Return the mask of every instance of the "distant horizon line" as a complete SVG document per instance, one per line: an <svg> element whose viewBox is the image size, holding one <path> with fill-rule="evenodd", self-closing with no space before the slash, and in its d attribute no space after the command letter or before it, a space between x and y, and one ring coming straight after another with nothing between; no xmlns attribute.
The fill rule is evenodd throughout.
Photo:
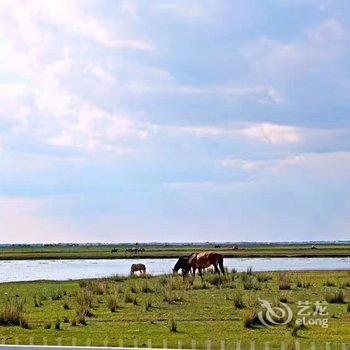
<svg viewBox="0 0 350 350"><path fill-rule="evenodd" d="M96 245L132 245L137 243L147 245L182 245L186 244L195 245L204 244L202 245L217 244L297 244L308 243L310 244L315 243L320 244L335 243L339 244L344 243L349 243L350 245L350 240L319 240L321 241L313 240L299 240L297 241L186 241L179 242L167 241L152 241L146 242L142 241L136 242L46 242L24 243L26 242L10 243L8 242L0 243L0 246L16 246L16 245L20 246L27 245L25 246L48 245L82 245L80 246L89 245L91 246Z"/></svg>

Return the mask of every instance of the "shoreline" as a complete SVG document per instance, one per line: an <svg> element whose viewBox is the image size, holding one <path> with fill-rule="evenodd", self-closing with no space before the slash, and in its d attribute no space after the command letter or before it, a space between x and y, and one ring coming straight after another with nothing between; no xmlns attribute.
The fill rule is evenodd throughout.
<svg viewBox="0 0 350 350"><path fill-rule="evenodd" d="M104 259L108 260L129 259L158 259L177 258L184 255L189 255L189 251L179 251L177 252L156 252L132 254L128 254L122 253L118 255L110 253L94 253L90 254L84 253L15 253L0 253L0 261L31 260L95 260ZM266 252L262 251L258 252L250 252L245 250L230 252L222 252L219 250L215 250L223 254L224 258L350 258L350 249L344 249L343 251L325 250L326 251L319 250L315 252L305 251L299 251L290 252L286 251L272 252Z"/></svg>
<svg viewBox="0 0 350 350"><path fill-rule="evenodd" d="M46 279L42 279L22 281L12 281L0 282L0 286L3 286L7 284L19 284L42 283L58 283L56 284L65 283L72 283L84 281L91 281L112 280L116 277L124 279L129 279L131 275L119 275L117 274L115 275L99 277L84 278L70 279L58 280ZM333 273L350 272L350 268L348 269L319 269L297 270L299 269L291 270L253 270L252 275L257 274L280 274L289 273L291 274L296 273L300 274L321 273ZM158 278L164 276L172 276L172 274L161 273L163 274L147 274L146 277L140 276L131 277L137 280L140 279ZM238 275L244 273L246 271L235 272ZM178 275L181 277L181 274Z"/></svg>

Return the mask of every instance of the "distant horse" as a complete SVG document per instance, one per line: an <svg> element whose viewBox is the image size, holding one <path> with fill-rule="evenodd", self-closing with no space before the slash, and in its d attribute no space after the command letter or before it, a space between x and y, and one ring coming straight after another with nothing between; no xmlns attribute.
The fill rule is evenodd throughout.
<svg viewBox="0 0 350 350"><path fill-rule="evenodd" d="M144 264L138 263L140 264L132 264L131 267L131 274L133 274L137 271L140 271L140 274L146 274L146 266Z"/></svg>
<svg viewBox="0 0 350 350"><path fill-rule="evenodd" d="M132 248L129 248L125 249L125 252L133 253L137 254L136 253L144 252L146 250L142 247L136 247Z"/></svg>
<svg viewBox="0 0 350 350"><path fill-rule="evenodd" d="M196 270L197 268L202 281L203 279L202 270L211 266L213 266L216 273L218 273L220 278L220 272L225 276L225 272L223 264L223 255L219 253L213 252L204 252L200 253L194 253L188 257L187 264L183 269L183 276L186 277L192 268L192 273L194 278ZM181 262L182 264L186 264L186 259L182 259ZM181 257L175 266L174 270L178 263L179 265Z"/></svg>

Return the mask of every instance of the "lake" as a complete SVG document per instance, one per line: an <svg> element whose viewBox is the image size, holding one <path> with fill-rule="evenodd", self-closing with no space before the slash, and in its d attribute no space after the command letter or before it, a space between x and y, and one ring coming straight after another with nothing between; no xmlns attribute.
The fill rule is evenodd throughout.
<svg viewBox="0 0 350 350"><path fill-rule="evenodd" d="M147 272L153 274L160 274L171 273L171 269L174 265L177 259L113 259L115 260L105 259L90 260L88 259L79 259L77 260L22 260L0 261L0 283L4 282L23 281L46 280L62 280L92 278L106 277L116 275L128 275L129 273L131 264L138 262L144 263L147 267ZM350 270L350 258L226 258L223 263L229 270L234 268L238 271L246 271L248 267L252 267L254 271L319 270Z"/></svg>

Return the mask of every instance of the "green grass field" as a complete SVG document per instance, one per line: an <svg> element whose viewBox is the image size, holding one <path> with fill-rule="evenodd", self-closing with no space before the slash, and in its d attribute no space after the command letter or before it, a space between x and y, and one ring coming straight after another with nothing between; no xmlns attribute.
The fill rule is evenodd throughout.
<svg viewBox="0 0 350 350"><path fill-rule="evenodd" d="M27 259L99 259L138 258L173 258L204 250L214 250L222 253L226 257L345 257L350 256L350 244L334 245L321 245L316 247L316 249L311 249L311 245L282 245L240 246L236 251L229 246L223 246L218 248L213 245L184 245L178 246L170 246L172 245L145 246L145 251L137 254L125 252L126 245L107 246L55 246L33 247L12 247L0 248L0 260ZM117 253L112 252L113 247L119 248Z"/></svg>
<svg viewBox="0 0 350 350"><path fill-rule="evenodd" d="M270 349L281 349L281 343L285 343L285 349L293 349L296 340L303 349L311 349L312 343L318 348L325 349L325 343L329 342L332 349L343 349L343 344L350 346L350 271L337 272L259 273L229 273L221 285L215 275L208 271L202 284L198 276L192 285L182 281L182 277L164 276L141 278L117 278L83 281L11 283L0 284L0 340L6 343L64 345L91 345L96 346L111 345L163 347L165 341L168 347L192 348L195 342L197 348L220 348L224 340L227 349L236 348L237 342L241 342L241 349L250 348L253 341L256 349L266 349L266 342L270 343ZM299 301L329 301L328 312L328 328L323 328L319 325L309 326L300 329L296 326L280 325L268 328L256 321L256 312L260 310L258 298L264 299L277 303L282 300L296 313ZM19 322L22 326L11 325Z"/></svg>

